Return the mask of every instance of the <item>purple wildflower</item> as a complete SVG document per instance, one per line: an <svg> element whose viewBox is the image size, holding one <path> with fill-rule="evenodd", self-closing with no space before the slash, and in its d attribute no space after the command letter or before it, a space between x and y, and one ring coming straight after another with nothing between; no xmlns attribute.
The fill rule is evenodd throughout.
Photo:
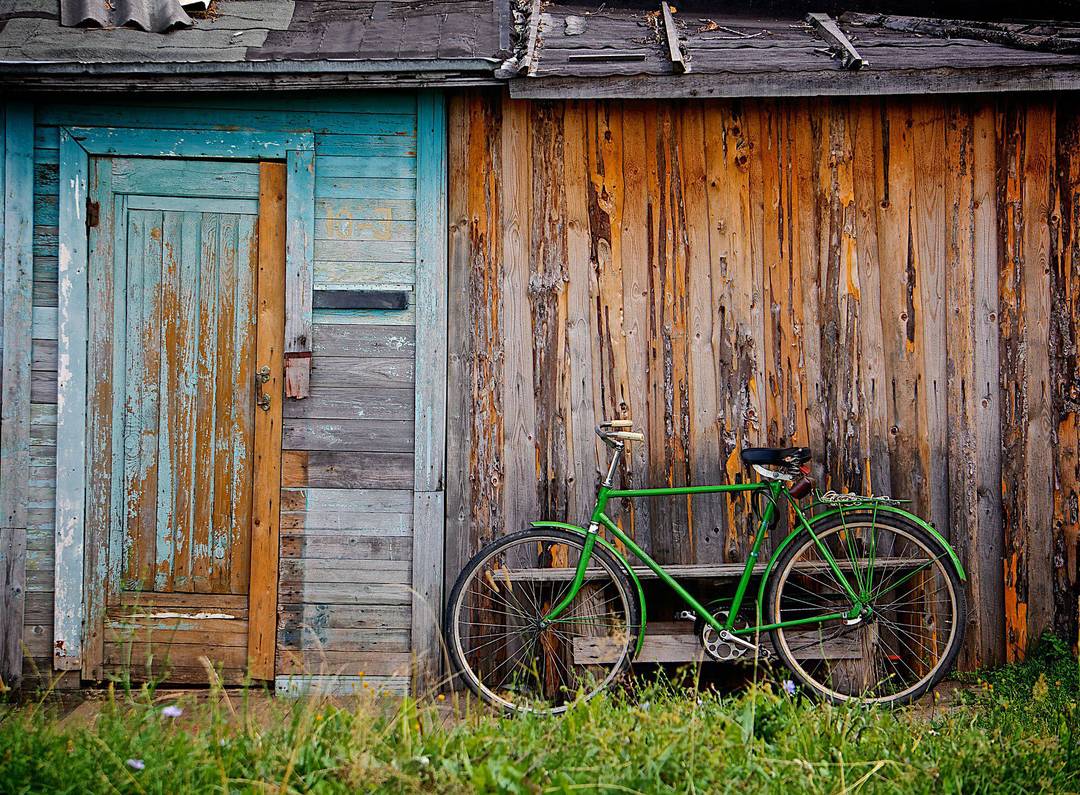
<svg viewBox="0 0 1080 795"><path fill-rule="evenodd" d="M183 713L183 709L175 705L168 705L161 710L162 716L170 718L179 718Z"/></svg>
<svg viewBox="0 0 1080 795"><path fill-rule="evenodd" d="M788 679L783 681L781 686L785 692L789 695L794 696L796 692L796 685L792 680Z"/></svg>
<svg viewBox="0 0 1080 795"><path fill-rule="evenodd" d="M126 764L131 768L135 770L140 771L145 768L145 762L141 759L136 759L132 758L126 760Z"/></svg>

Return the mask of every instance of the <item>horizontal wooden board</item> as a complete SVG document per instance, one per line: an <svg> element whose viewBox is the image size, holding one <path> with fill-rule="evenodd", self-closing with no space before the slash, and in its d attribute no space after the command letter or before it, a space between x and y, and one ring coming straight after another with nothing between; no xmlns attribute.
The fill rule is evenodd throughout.
<svg viewBox="0 0 1080 795"><path fill-rule="evenodd" d="M279 602L286 604L311 603L354 604L399 605L410 604L412 599L411 590L409 585L377 583L331 583L314 582L300 584L282 583L279 587Z"/></svg>
<svg viewBox="0 0 1080 795"><path fill-rule="evenodd" d="M414 474L413 455L406 453L367 453L362 456L352 454L322 451L284 451L282 455L282 486L287 487L339 488L346 489L367 488L406 489L412 487Z"/></svg>
<svg viewBox="0 0 1080 795"><path fill-rule="evenodd" d="M376 631L372 630L319 630L303 629L295 632L285 631L279 634L279 643L283 649L297 651L311 650L315 651L356 652L386 652L409 653L410 629Z"/></svg>
<svg viewBox="0 0 1080 795"><path fill-rule="evenodd" d="M415 333L413 327L402 327L398 325L383 326L376 324L361 326L350 324L320 324L313 332L313 355L318 358L324 357L378 359L412 359L415 355Z"/></svg>
<svg viewBox="0 0 1080 795"><path fill-rule="evenodd" d="M148 661L152 660L165 666L174 665L183 668L198 669L201 659L209 655L228 668L239 668L246 665L246 647L209 647L204 643L185 644L181 643L132 642L126 641L121 643L108 642L104 643L104 661L106 665L130 665L132 669L143 668Z"/></svg>
<svg viewBox="0 0 1080 795"><path fill-rule="evenodd" d="M150 648L167 649L174 647L198 646L203 648L203 653L216 654L212 650L225 647L247 648L247 622L232 622L237 625L228 629L202 628L187 629L153 628L120 621L106 623L104 636L105 642L120 647L130 643Z"/></svg>
<svg viewBox="0 0 1080 795"><path fill-rule="evenodd" d="M413 448L413 424L412 420L321 419L288 418L283 421L282 436L282 448L289 450L313 450L367 452L411 452Z"/></svg>
<svg viewBox="0 0 1080 795"><path fill-rule="evenodd" d="M118 126L142 128L159 128L166 124L169 128L255 130L266 132L308 130L317 133L346 133L352 135L415 135L415 114L358 113L260 110L232 107L225 112L217 111L210 114L205 108L165 107L99 104L87 105L49 103L39 108L36 123L46 125L96 126Z"/></svg>
<svg viewBox="0 0 1080 795"><path fill-rule="evenodd" d="M320 152L315 161L316 178L362 177L367 178L377 177L388 178L416 179L416 157L399 157L385 156L381 157L361 156L358 150L352 155L328 155Z"/></svg>
<svg viewBox="0 0 1080 795"><path fill-rule="evenodd" d="M191 197L205 197L209 196L257 198L259 178L257 164L191 160L183 160L183 174L178 175L179 168L176 161L132 158L114 158L112 172L112 190L118 193L130 193L148 195Z"/></svg>
<svg viewBox="0 0 1080 795"><path fill-rule="evenodd" d="M415 241L356 239L317 239L314 243L314 254L316 261L356 263L411 263L415 261Z"/></svg>
<svg viewBox="0 0 1080 795"><path fill-rule="evenodd" d="M414 262L344 262L314 260L314 281L316 285L415 285L416 266ZM401 328L403 324L395 324L395 328Z"/></svg>
<svg viewBox="0 0 1080 795"><path fill-rule="evenodd" d="M390 324L405 326L415 326L415 307L410 293L410 304L408 309L398 310L347 310L317 309L313 310L313 323L318 324L328 323L343 324L375 324L379 325ZM350 274L341 275L339 282L331 282L327 280L326 275L317 273L316 277L322 285L348 285L356 283L354 277Z"/></svg>
<svg viewBox="0 0 1080 795"><path fill-rule="evenodd" d="M326 559L313 562L307 559L296 559L282 558L279 568L279 582L282 587L293 587L313 583L355 583L408 585L411 581L411 564L407 561L395 561L360 559L342 560Z"/></svg>
<svg viewBox="0 0 1080 795"><path fill-rule="evenodd" d="M338 215L318 219L315 228L315 240L393 241L416 242L416 225L414 221L394 220L390 218L366 219L353 219L345 216L343 212Z"/></svg>
<svg viewBox="0 0 1080 795"><path fill-rule="evenodd" d="M389 536L410 536L412 531L412 516L406 513L387 513L328 511L298 511L282 513L280 523L282 533L297 535L310 534L314 535Z"/></svg>
<svg viewBox="0 0 1080 795"><path fill-rule="evenodd" d="M315 194L318 199L363 199L386 200L409 200L415 196L416 186L415 179L348 177L321 177L316 173Z"/></svg>
<svg viewBox="0 0 1080 795"><path fill-rule="evenodd" d="M317 355L312 358L312 367L311 380L312 386L340 387L399 388L411 388L414 383L414 364L412 359L396 357L392 358L375 357L368 358ZM334 317L340 321L340 315L335 313Z"/></svg>
<svg viewBox="0 0 1080 795"><path fill-rule="evenodd" d="M300 400L286 400L283 410L285 419L333 419L412 420L414 413L414 393L412 389L370 388L341 388L318 386L311 389L307 398Z"/></svg>
<svg viewBox="0 0 1080 795"><path fill-rule="evenodd" d="M690 633L673 634L647 634L640 651L634 658L634 662L653 663L671 663L712 661L705 652L697 635ZM615 662L626 645L615 638L575 638L573 642L575 663L583 665ZM806 660L827 658L832 660L849 659L860 659L861 653L856 640L844 639L844 641L834 641L826 646L807 646L799 650L798 659ZM746 659L753 660L753 652L748 652ZM792 640L793 647L799 644L797 640Z"/></svg>
<svg viewBox="0 0 1080 795"><path fill-rule="evenodd" d="M190 664L182 664L174 658L167 665L159 661L148 667L144 664L107 664L102 667L106 679L114 681L127 681L138 682L167 680L170 684L203 686L218 683L229 686L240 686L247 682L247 672L246 665L242 667L226 667L217 671L212 677L205 666L196 661Z"/></svg>
<svg viewBox="0 0 1080 795"><path fill-rule="evenodd" d="M317 223L326 219L331 219L337 222L352 220L395 221L415 221L415 202L410 199L331 197L320 196L317 192L315 207Z"/></svg>
<svg viewBox="0 0 1080 795"><path fill-rule="evenodd" d="M351 676L343 674L339 676L329 675L300 675L278 676L275 681L275 691L278 696L287 697L351 696L371 692L405 696L410 690L410 676Z"/></svg>
<svg viewBox="0 0 1080 795"><path fill-rule="evenodd" d="M114 609L125 607L173 611L188 610L198 612L229 612L235 617L245 617L248 604L247 595L227 594L206 594L122 591Z"/></svg>
<svg viewBox="0 0 1080 795"><path fill-rule="evenodd" d="M355 559L378 559L404 561L411 560L412 548L411 539L404 537L344 537L339 535L323 536L306 534L302 535L283 535L281 545L281 558L326 559L346 560ZM318 602L323 601L332 602L337 600L312 598L307 601Z"/></svg>
<svg viewBox="0 0 1080 795"><path fill-rule="evenodd" d="M279 650L276 669L279 676L286 676L294 674L332 674L341 673L354 675L395 676L408 676L411 660L408 653L374 652L308 651L303 652L285 651Z"/></svg>
<svg viewBox="0 0 1080 795"><path fill-rule="evenodd" d="M305 489L284 489L281 494L281 510L285 513L299 511L318 513L349 512L408 514L412 512L412 497L409 491L393 489L352 489L309 488Z"/></svg>
<svg viewBox="0 0 1080 795"><path fill-rule="evenodd" d="M303 627L319 629L408 629L411 625L411 607L403 605L347 605L319 603L309 603L294 605L284 605L279 611L279 629L284 630L298 630Z"/></svg>

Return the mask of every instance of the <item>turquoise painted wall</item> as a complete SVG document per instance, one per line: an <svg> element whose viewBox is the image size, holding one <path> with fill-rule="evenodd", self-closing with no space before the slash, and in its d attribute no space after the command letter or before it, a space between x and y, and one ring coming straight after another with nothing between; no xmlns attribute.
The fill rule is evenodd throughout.
<svg viewBox="0 0 1080 795"><path fill-rule="evenodd" d="M202 97L115 104L38 104L35 109L33 232L33 350L30 443L31 461L27 521L27 589L24 642L46 676L51 668L56 425L56 378L59 128L63 126L104 126L130 129L132 137L152 128L219 130L263 132L310 131L315 134L315 286L412 288L416 279L417 97L412 93L363 93L309 96ZM411 337L415 316L412 299L408 309L397 311L315 311L315 324L398 326ZM341 488L342 496L355 501L369 498L360 488ZM169 185L167 192L183 196L185 185Z"/></svg>

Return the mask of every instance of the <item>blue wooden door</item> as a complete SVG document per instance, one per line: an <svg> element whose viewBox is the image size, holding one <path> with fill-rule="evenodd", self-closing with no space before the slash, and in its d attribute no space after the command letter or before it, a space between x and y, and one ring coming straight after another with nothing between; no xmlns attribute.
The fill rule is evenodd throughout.
<svg viewBox="0 0 1080 795"><path fill-rule="evenodd" d="M109 395L95 394L91 424L99 436L109 434L110 461L93 461L92 466L108 466L107 494L109 533L103 660L106 671L125 669L136 677L150 670L173 681L206 681L202 656L225 670L227 680L241 678L245 665L255 443L258 238L258 163L113 158L96 161L92 199L108 222L91 234L91 281L101 288L92 296L91 346L111 346L111 367L100 375Z"/></svg>

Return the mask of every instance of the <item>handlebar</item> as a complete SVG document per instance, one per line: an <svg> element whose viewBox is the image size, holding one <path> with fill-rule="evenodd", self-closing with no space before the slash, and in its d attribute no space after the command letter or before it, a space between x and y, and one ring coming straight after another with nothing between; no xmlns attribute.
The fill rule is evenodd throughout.
<svg viewBox="0 0 1080 795"><path fill-rule="evenodd" d="M623 430L612 430L614 429L629 428L633 427L633 421L628 419L606 421L597 426L594 432L609 446L614 447L624 442L645 442L645 436L641 433Z"/></svg>

